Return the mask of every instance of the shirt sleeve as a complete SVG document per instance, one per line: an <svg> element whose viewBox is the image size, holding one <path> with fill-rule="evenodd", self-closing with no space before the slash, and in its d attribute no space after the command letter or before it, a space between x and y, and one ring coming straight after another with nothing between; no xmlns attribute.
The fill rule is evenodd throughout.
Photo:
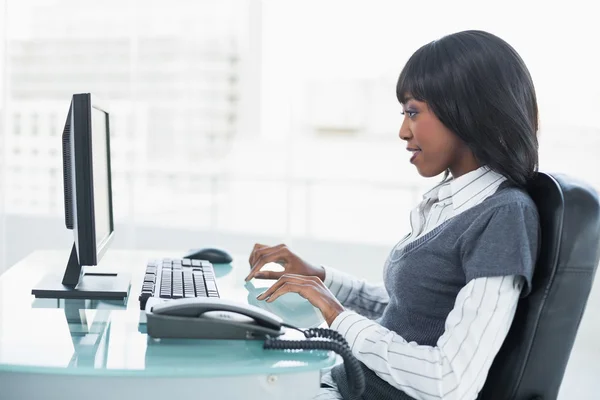
<svg viewBox="0 0 600 400"><path fill-rule="evenodd" d="M345 311L336 318L331 326L345 337L351 347L353 355L385 381L416 399L430 400L436 398L447 400L474 399L483 386L490 367L507 334L513 319L524 281L521 276L512 275L499 277L483 277L472 280L460 290L454 305L445 322L445 331L434 346L426 346L406 341L400 336L377 323L350 311Z"/></svg>
<svg viewBox="0 0 600 400"><path fill-rule="evenodd" d="M362 315L372 319L380 317L389 302L389 296L383 284L371 284L365 281L344 273L333 268L325 267L325 278L324 283L341 303L347 308L353 310Z"/></svg>

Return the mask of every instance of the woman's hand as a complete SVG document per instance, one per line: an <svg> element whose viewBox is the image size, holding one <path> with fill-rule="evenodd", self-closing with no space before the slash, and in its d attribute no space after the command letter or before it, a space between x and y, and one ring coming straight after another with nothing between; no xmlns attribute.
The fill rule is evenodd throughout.
<svg viewBox="0 0 600 400"><path fill-rule="evenodd" d="M270 288L257 297L258 301L267 299L267 302L272 302L280 296L286 293L293 292L298 294L309 301L314 306L319 308L329 327L337 317L340 314L344 311L344 307L340 303L325 285L321 279L315 276L304 276L286 273L279 278Z"/></svg>
<svg viewBox="0 0 600 400"><path fill-rule="evenodd" d="M323 267L316 267L311 265L292 252L285 244L280 244L272 247L256 243L250 255L249 262L252 270L244 280L248 281L253 278L266 279L277 279L286 274L291 274L305 276L317 276L322 282L325 278L325 271ZM283 266L285 271L278 272L276 271L259 271L263 266L271 262L277 263Z"/></svg>

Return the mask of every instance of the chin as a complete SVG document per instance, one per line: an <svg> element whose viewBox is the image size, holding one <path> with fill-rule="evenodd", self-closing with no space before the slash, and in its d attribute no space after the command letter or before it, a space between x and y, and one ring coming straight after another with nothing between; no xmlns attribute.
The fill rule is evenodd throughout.
<svg viewBox="0 0 600 400"><path fill-rule="evenodd" d="M422 177L429 178L435 177L441 174L446 170L444 169L434 168L430 168L418 167L417 165L417 170L418 172Z"/></svg>

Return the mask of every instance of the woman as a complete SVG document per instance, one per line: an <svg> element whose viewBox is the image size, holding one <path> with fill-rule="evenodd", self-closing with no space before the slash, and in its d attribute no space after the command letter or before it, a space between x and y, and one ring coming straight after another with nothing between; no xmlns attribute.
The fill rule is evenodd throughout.
<svg viewBox="0 0 600 400"><path fill-rule="evenodd" d="M396 91L405 116L398 135L407 143L411 163L424 178L446 173L443 181L425 194L422 201L410 214L412 231L393 248L384 266L384 286L369 284L331 268L311 265L282 245L272 247L256 244L250 257L251 271L247 278L279 279L258 299L272 301L286 292L297 292L319 308L330 327L340 332L347 340L365 372L367 387L362 397L369 399L475 399L483 386L492 361L502 345L513 319L519 297L529 294L538 247L539 223L536 207L523 188L536 173L538 160L537 140L538 116L535 91L529 72L516 51L502 39L483 31L465 31L443 37L422 47L413 54L400 74ZM348 384L343 368L337 367L323 376L319 400L348 398ZM278 262L286 268L283 273L260 271L267 262Z"/></svg>

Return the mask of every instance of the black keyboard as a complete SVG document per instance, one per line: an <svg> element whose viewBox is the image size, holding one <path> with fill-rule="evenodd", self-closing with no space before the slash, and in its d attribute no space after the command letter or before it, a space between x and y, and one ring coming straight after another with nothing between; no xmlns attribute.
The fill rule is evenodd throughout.
<svg viewBox="0 0 600 400"><path fill-rule="evenodd" d="M220 297L216 282L213 266L210 262L202 260L178 259L164 259L160 260L153 260L148 263L143 281L141 293L139 297L140 309L144 311L147 300L151 297L157 297L163 299L172 299L196 297Z"/></svg>

